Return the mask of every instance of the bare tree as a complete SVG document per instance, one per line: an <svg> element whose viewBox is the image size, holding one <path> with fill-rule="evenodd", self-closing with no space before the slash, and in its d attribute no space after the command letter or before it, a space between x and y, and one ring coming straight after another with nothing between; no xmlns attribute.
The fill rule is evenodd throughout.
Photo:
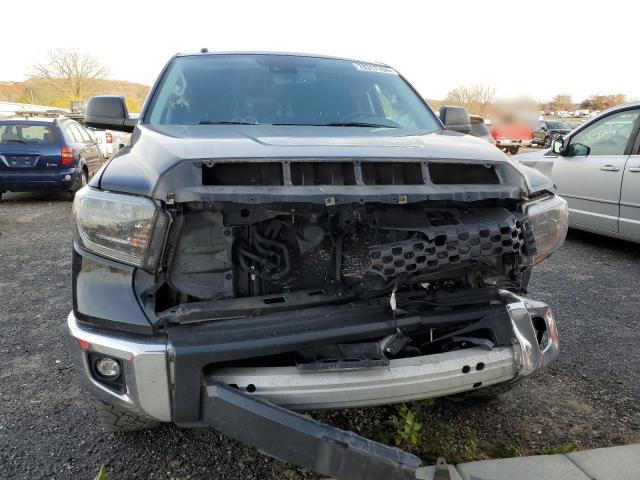
<svg viewBox="0 0 640 480"><path fill-rule="evenodd" d="M566 93L562 94L558 94L552 99L550 103L550 107L555 111L569 111L574 109L574 106L571 95Z"/></svg>
<svg viewBox="0 0 640 480"><path fill-rule="evenodd" d="M496 89L490 86L478 83L470 86L459 86L449 91L443 103L452 105L463 106L472 113L483 115L489 111L496 95Z"/></svg>
<svg viewBox="0 0 640 480"><path fill-rule="evenodd" d="M51 82L52 86L71 99L84 100L89 96L97 80L104 79L108 73L108 69L92 56L85 53L79 53L73 50L59 49L48 51L41 62L35 63L32 67L32 75Z"/></svg>

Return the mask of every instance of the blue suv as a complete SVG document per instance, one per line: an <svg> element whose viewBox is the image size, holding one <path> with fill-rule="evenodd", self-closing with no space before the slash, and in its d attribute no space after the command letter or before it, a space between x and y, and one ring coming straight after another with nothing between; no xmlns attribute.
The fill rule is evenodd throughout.
<svg viewBox="0 0 640 480"><path fill-rule="evenodd" d="M69 191L72 198L82 186L86 185L88 181L102 165L102 157L96 141L79 123L65 117L56 118L16 118L0 120L0 197L6 191L19 192L41 190L60 190Z"/></svg>

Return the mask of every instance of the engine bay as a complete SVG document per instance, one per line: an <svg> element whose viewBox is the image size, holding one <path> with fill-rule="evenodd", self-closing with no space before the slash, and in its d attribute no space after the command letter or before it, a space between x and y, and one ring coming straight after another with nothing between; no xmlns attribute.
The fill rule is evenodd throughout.
<svg viewBox="0 0 640 480"><path fill-rule="evenodd" d="M176 322L239 318L280 311L382 298L393 311L412 311L437 304L446 295L504 289L520 292L526 288L529 269L523 260L530 254L533 244L526 215L519 213L515 204L491 202L475 204L444 202L427 202L408 205L360 204L322 206L300 203L245 205L228 202L195 202L182 205L173 212L173 222L168 236L164 264L165 281L158 292L155 309L160 316Z"/></svg>

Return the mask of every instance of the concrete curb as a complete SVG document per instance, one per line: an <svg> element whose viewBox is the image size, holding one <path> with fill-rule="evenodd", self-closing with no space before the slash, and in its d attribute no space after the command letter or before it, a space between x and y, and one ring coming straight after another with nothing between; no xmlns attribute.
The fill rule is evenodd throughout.
<svg viewBox="0 0 640 480"><path fill-rule="evenodd" d="M640 480L640 444L632 444L623 446L604 448L575 452L564 455L556 455L521 457L471 462L448 467L451 480L607 480ZM435 466L420 468L415 477L422 480L432 480L434 476Z"/></svg>

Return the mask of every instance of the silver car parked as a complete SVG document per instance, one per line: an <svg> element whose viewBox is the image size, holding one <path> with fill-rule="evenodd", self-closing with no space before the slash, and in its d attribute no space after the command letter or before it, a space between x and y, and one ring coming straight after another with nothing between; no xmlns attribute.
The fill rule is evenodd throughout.
<svg viewBox="0 0 640 480"><path fill-rule="evenodd" d="M603 112L598 116L573 130L561 139L556 139L549 151L524 154L513 157L516 161L535 168L553 179L559 194L568 201L570 227L637 242L640 242L640 101L617 106Z"/></svg>

